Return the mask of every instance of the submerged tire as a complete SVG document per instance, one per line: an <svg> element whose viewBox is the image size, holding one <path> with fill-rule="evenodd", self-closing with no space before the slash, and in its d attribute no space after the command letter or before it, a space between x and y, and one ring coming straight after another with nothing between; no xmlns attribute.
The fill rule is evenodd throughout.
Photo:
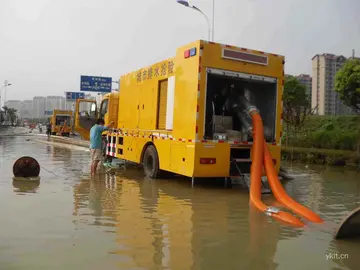
<svg viewBox="0 0 360 270"><path fill-rule="evenodd" d="M149 145L146 149L144 154L143 161L143 166L145 175L151 178L157 178L160 176L159 161L158 154L154 146L153 145Z"/></svg>

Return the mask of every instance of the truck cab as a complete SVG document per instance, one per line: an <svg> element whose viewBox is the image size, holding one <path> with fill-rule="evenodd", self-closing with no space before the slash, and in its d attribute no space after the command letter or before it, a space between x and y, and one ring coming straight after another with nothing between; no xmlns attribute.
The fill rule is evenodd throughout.
<svg viewBox="0 0 360 270"><path fill-rule="evenodd" d="M114 121L115 125L114 127L117 128L118 110L119 96L118 92L113 92L105 95L99 106L97 104L96 100L84 99L78 99L76 102L75 127L75 131L79 133L83 140L90 140L90 131L91 127L95 124L97 119L100 118L104 119L106 126L112 121Z"/></svg>

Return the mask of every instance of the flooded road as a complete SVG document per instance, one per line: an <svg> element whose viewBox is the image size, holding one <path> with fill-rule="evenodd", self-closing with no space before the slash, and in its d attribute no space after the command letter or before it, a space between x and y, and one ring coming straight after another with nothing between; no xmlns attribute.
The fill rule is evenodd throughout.
<svg viewBox="0 0 360 270"><path fill-rule="evenodd" d="M89 180L89 153L82 150L72 150L29 141L27 137L2 137L0 141L0 213L1 219L0 242L0 270L27 269L74 269L78 270L113 269L172 269L176 270L197 269L213 270L252 269L256 270L271 269L358 269L360 243L333 241L333 235L337 225L350 210L360 206L360 173L349 169L298 165L288 166L297 179L285 184L289 195L316 212L327 221L324 225L310 225L299 230L282 225L249 207L248 193L237 188L225 189L221 186L197 185L192 189L190 181L178 180L154 180L144 179L141 171L131 168L119 170L115 175L103 175L100 179ZM12 166L16 159L29 154L41 163L41 178L40 185L25 183L12 183ZM266 196L267 203L272 202L272 196Z"/></svg>

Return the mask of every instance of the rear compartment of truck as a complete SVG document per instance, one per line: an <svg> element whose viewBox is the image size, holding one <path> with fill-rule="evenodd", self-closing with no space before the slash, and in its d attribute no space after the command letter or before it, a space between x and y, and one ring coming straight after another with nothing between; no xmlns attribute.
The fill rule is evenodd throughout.
<svg viewBox="0 0 360 270"><path fill-rule="evenodd" d="M221 140L228 141L231 146L230 153L231 166L230 167L230 175L236 175L242 173L249 173L251 165L251 147L252 137L248 135L246 128L242 125L236 114L229 113L224 110L224 98L221 92L232 91L241 96L245 96L259 111L263 121L265 138L268 143L274 143L276 138L277 100L277 79L268 77L252 75L248 74L208 68L207 71L205 118L205 129L204 139L209 140ZM244 116L248 117L244 111Z"/></svg>

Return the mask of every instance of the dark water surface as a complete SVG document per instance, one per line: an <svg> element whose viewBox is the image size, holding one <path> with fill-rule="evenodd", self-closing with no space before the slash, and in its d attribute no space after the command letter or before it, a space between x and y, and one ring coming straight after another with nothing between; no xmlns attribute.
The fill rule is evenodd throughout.
<svg viewBox="0 0 360 270"><path fill-rule="evenodd" d="M281 225L249 207L248 193L237 188L225 189L221 186L197 185L192 189L189 180L154 180L144 179L141 171L133 168L119 170L115 175L102 175L99 179L89 180L89 153L78 148L72 150L29 141L26 137L0 137L0 270L21 269L31 270L48 269L105 270L118 269L172 269L176 270L197 269L214 270L231 269L359 269L360 255L360 243L333 241L333 235L337 225L349 211L360 206L360 172L346 168L329 168L318 166L286 165L296 175L296 180L287 183L286 188L290 195L316 212L326 220L326 224L320 225L309 224L306 228L296 229ZM16 159L27 154L37 159L41 165L41 180L39 185L12 181L12 166ZM273 202L272 196L266 196L266 203Z"/></svg>

